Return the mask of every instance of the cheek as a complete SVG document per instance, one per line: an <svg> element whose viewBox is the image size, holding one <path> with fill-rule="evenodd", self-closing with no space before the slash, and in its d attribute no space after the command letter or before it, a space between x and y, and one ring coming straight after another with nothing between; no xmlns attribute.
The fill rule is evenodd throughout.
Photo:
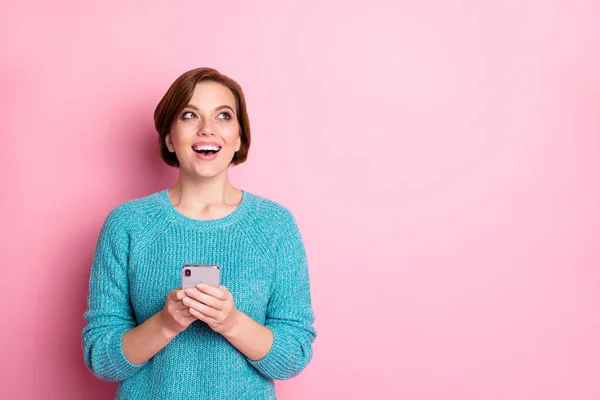
<svg viewBox="0 0 600 400"><path fill-rule="evenodd" d="M171 139L173 144L176 148L185 145L186 141L189 136L189 129L186 129L186 127L176 127L178 128L174 128L171 132Z"/></svg>
<svg viewBox="0 0 600 400"><path fill-rule="evenodd" d="M223 130L222 132L222 136L225 142L227 143L228 147L232 147L235 151L238 145L239 140L240 141L239 129L236 125L236 127L231 127Z"/></svg>

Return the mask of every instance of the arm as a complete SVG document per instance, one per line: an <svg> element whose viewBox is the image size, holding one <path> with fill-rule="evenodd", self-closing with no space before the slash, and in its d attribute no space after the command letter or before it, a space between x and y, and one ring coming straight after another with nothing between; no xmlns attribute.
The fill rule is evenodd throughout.
<svg viewBox="0 0 600 400"><path fill-rule="evenodd" d="M224 332L223 335L228 341L250 360L255 361L262 359L267 355L273 344L273 334L271 330L255 321L247 315L238 310L232 328L228 331Z"/></svg>
<svg viewBox="0 0 600 400"><path fill-rule="evenodd" d="M180 332L187 328L195 319L181 301L184 296L183 290L173 290L168 294L164 309L137 326L129 299L127 268L129 249L129 235L127 231L128 223L119 208L109 214L100 234L92 267L88 300L88 308L84 316L88 323L82 334L85 360L89 369L101 379L111 381L122 381L132 376L151 358L168 344Z"/></svg>
<svg viewBox="0 0 600 400"><path fill-rule="evenodd" d="M199 283L196 288L186 290L188 297L184 298L183 304L189 307L191 315L208 324L211 329L220 334L242 353L252 360L258 360L265 357L273 343L273 335L270 329L258 323L235 307L233 296L225 286L213 287Z"/></svg>
<svg viewBox="0 0 600 400"><path fill-rule="evenodd" d="M195 319L189 312L182 302L184 295L183 290L173 290L168 294L165 306L162 310L151 317L138 326L129 330L123 335L122 346L124 354L129 361L134 364L142 364L151 358L170 343L176 335L187 328Z"/></svg>
<svg viewBox="0 0 600 400"><path fill-rule="evenodd" d="M315 319L311 302L309 275L304 245L294 217L286 211L283 225L278 235L276 253L275 279L272 294L267 309L266 326L272 333L273 341L269 351L264 357L257 361L249 357L248 361L262 374L267 378L280 380L292 378L300 373L308 364L312 358L312 344L316 338L316 331L312 325Z"/></svg>
<svg viewBox="0 0 600 400"><path fill-rule="evenodd" d="M130 225L122 208L117 208L108 215L100 233L93 260L88 298L88 307L84 315L87 324L83 330L82 335L85 362L89 369L99 378L108 381L122 381L134 375L144 365L131 363L126 357L122 348L122 341L125 333L136 326L135 320L129 298L129 290L127 274L127 264L129 252L129 234L126 229Z"/></svg>

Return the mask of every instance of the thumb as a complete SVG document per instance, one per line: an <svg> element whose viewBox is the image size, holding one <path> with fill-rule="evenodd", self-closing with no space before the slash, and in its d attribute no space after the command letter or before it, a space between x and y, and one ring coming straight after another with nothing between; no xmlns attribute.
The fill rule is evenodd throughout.
<svg viewBox="0 0 600 400"><path fill-rule="evenodd" d="M179 288L172 291L171 292L171 296L172 300L176 301L180 301L183 299L184 295L183 289L182 291L181 288Z"/></svg>

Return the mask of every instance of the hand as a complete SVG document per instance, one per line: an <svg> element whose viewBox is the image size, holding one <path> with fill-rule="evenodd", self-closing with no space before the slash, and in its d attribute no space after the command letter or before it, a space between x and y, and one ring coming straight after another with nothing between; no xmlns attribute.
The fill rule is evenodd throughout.
<svg viewBox="0 0 600 400"><path fill-rule="evenodd" d="M214 287L204 284L199 284L195 289L186 289L186 297L183 298L183 304L189 307L189 311L191 315L201 321L207 323L212 330L225 336L229 335L236 324L240 312L236 309L232 295L225 286Z"/></svg>
<svg viewBox="0 0 600 400"><path fill-rule="evenodd" d="M185 296L184 290L178 289L169 292L167 297L164 308L159 312L162 329L165 334L168 338L172 338L187 328L192 322L196 320L195 316L191 315L187 306L183 304L182 300Z"/></svg>

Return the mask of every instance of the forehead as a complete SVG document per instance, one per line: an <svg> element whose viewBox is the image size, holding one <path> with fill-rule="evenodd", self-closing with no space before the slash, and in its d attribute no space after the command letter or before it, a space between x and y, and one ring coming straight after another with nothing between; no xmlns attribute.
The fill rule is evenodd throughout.
<svg viewBox="0 0 600 400"><path fill-rule="evenodd" d="M214 108L223 105L228 105L235 109L235 98L230 89L220 83L209 81L205 81L197 84L194 90L190 103L200 108Z"/></svg>

